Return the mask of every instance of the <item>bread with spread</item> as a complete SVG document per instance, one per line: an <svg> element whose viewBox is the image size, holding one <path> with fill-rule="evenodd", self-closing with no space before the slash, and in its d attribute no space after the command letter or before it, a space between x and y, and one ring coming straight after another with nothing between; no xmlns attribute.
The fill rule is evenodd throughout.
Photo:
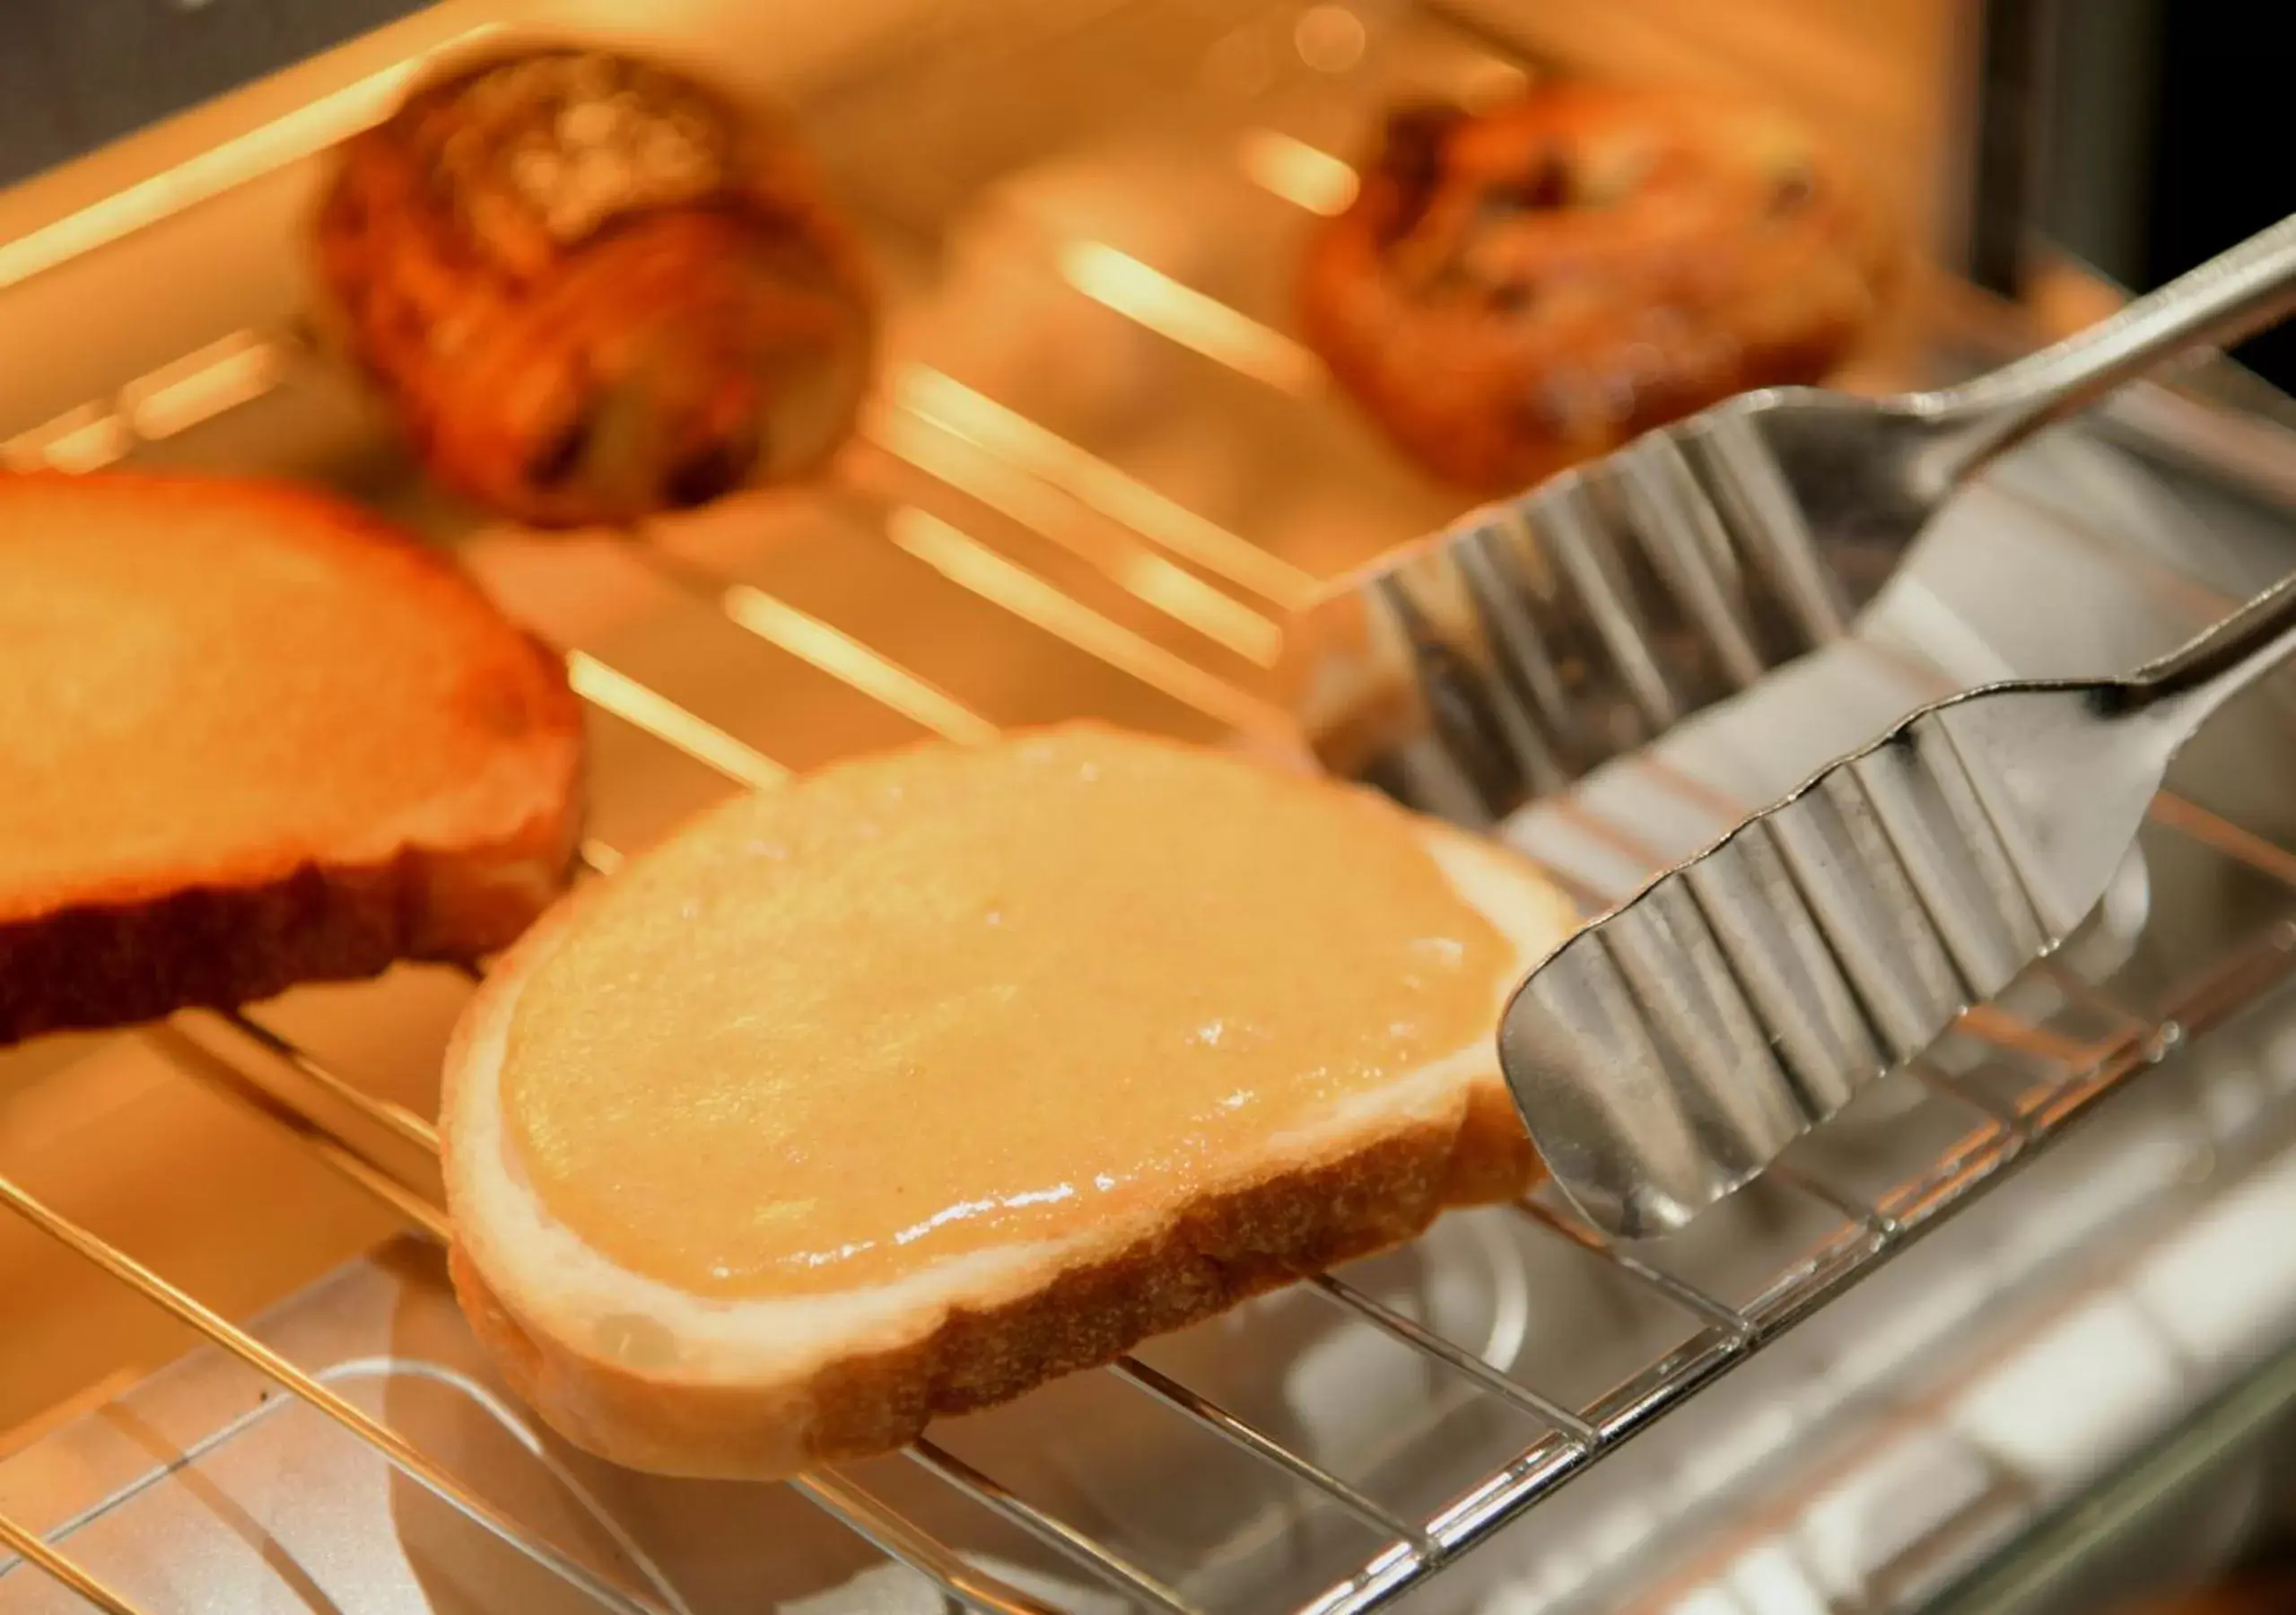
<svg viewBox="0 0 2296 1615"><path fill-rule="evenodd" d="M0 475L0 1045L50 1030L135 1022L191 1005L236 1005L306 980L368 976L399 958L475 959L511 942L566 884L580 814L581 721L561 660L502 616L453 565L336 501L280 485L188 476Z"/></svg>
<svg viewBox="0 0 2296 1615"><path fill-rule="evenodd" d="M1876 323L1890 276L1888 237L1854 173L1822 141L1779 111L1709 91L1542 82L1515 100L1472 114L1448 105L1410 105L1392 114L1350 206L1319 230L1305 258L1300 310L1310 342L1394 441L1437 476L1480 495L1511 493L1742 389L1821 380Z"/></svg>
<svg viewBox="0 0 2296 1615"><path fill-rule="evenodd" d="M796 477L820 463L848 432L869 372L874 318L860 253L791 135L771 118L669 67L581 46L529 46L464 65L416 90L390 118L347 141L317 220L319 275L345 344L389 398L421 457L442 480L495 511L544 527L620 522L711 499L746 483Z"/></svg>
<svg viewBox="0 0 2296 1615"><path fill-rule="evenodd" d="M932 1419L995 1403L1284 1282L1416 1235L1443 1207L1519 1194L1540 1171L1497 1069L1493 1034L1505 994L1576 921L1571 904L1515 855L1356 790L1165 741L1076 725L967 748L935 743L850 762L723 807L559 908L514 949L470 1004L450 1048L442 1121L458 1294L511 1384L570 1440L626 1465L686 1475L765 1478L899 1446Z"/></svg>

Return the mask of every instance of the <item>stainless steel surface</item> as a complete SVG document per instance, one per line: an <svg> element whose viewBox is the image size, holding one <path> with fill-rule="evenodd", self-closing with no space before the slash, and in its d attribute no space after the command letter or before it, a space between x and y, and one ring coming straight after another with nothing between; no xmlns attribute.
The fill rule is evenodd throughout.
<svg viewBox="0 0 2296 1615"><path fill-rule="evenodd" d="M1385 644L1309 642L1308 664L1335 656L1361 662L1337 712L1308 713L1328 762L1374 779L1406 801L1471 824L1485 824L1759 677L1784 659L1836 638L1904 559L1942 502L1996 453L2178 354L2255 333L2296 304L2296 217L2288 218L2077 335L1977 379L1950 388L1873 400L1810 388L1773 388L1730 400L1473 516L1443 543L1354 585ZM1366 742L1349 707L1396 702L1395 681L1417 718Z"/></svg>
<svg viewBox="0 0 2296 1615"><path fill-rule="evenodd" d="M1790 1143L1893 1068L1914 1061L1961 1017L2056 949L2098 904L2128 854L2173 756L2213 712L2296 652L2296 580L2283 581L2188 645L2120 681L1997 684L1934 702L1663 875L1550 954L1518 989L1503 1018L1498 1044L1511 1091L1558 1183L1592 1220L1615 1236L1633 1239L1676 1228L1768 1166Z"/></svg>
<svg viewBox="0 0 2296 1615"><path fill-rule="evenodd" d="M1938 1602L1934 1615L2076 1615L2169 1597L2176 1590L2202 1587L2224 1577L2242 1537L2252 1535L2265 1459L2274 1445L2284 1447L2296 1404L2296 1349L2278 1354L2202 1405L2192 1418L2125 1471L2053 1511L2025 1541L1957 1581Z"/></svg>
<svg viewBox="0 0 2296 1615"><path fill-rule="evenodd" d="M2249 701L2223 722L2258 769L2187 758L2116 898L2058 959L1964 1024L1922 1079L1890 1080L1795 1147L1784 1171L1679 1235L1624 1250L1551 1200L1451 1216L1414 1245L1139 1349L1135 1361L930 1432L984 1488L904 1459L838 1468L781 1487L700 1486L620 1472L556 1444L493 1381L425 1240L393 1242L240 1326L205 1308L213 1342L0 1461L0 1510L148 1610L580 1611L600 1607L567 1577L399 1474L383 1444L266 1384L251 1340L434 1462L465 1494L606 1577L683 1611L1110 1611L1139 1605L1134 1574L1201 1611L1617 1608L1665 1561L1706 1539L1826 1406L1871 1407L1904 1362L1954 1359L1995 1322L2078 1296L2099 1251L2244 1191L2249 1165L2231 1149L2286 1097L2217 1083L2228 1017L2278 1014L2296 911L2288 712ZM29 359L0 384L12 457L287 472L333 480L450 538L502 598L569 648L598 742L592 863L604 867L721 793L888 739L1091 711L1203 739L1268 710L1253 648L1311 585L1441 519L1441 499L1384 458L1289 342L1281 265L1376 108L1400 94L1469 92L1524 69L1410 7L1107 8L982 58L934 34L908 65L851 77L806 111L888 266L896 327L885 394L851 461L810 497L748 500L642 532L527 541L426 497L336 377L284 333L296 306L277 265L310 176L301 162L241 182L213 163L104 217L83 258L2 253L0 334ZM2035 444L1985 478L1852 639L1510 819L1504 831L1600 908L1905 709L1977 678L2104 672L2177 642L2296 558L2296 515L2149 459L2143 436L2126 450L2073 436ZM313 1158L423 1231L436 1191L421 1111L462 981L406 971L175 1028L291 1107L275 1172ZM179 1046L135 1037L93 1051L146 1058L153 1088L108 1112L78 1150L133 1176L127 1212L188 1184L220 1199L217 1138L177 1120ZM60 1174L58 1148L12 1163L108 1271L144 1228L92 1183ZM1864 1546L1839 1601L1877 1609L1905 1554L1886 1532ZM4 1339L37 1338L55 1273L18 1261ZM0 1611L78 1607L58 1585L0 1559ZM1993 1465L1986 1504L2012 1509L2039 1471L2025 1454ZM2013 607L2038 576L2068 604L2043 620ZM2257 1281L2216 1291L2278 1326ZM162 308L126 293L162 276L184 295ZM118 318L42 344L99 302ZM2173 1068L2099 1106L2161 1053ZM1910 1307L1946 1273L1953 1306Z"/></svg>
<svg viewBox="0 0 2296 1615"><path fill-rule="evenodd" d="M479 1525L513 1545L617 1615L661 1615L662 1607L648 1595L627 1591L547 1540L534 1535L458 1484L437 1462L346 1400L118 1250L95 1238L6 1178L0 1178L0 1204L162 1306L383 1454L401 1472Z"/></svg>
<svg viewBox="0 0 2296 1615"><path fill-rule="evenodd" d="M2228 348L2275 323L2296 306L2296 214L2265 229L2073 336L1972 381L1908 400L1903 408L1926 426L1932 440L1925 454L1909 463L1902 450L1891 457L1911 473L1913 498L1940 498L1983 461L2049 422L2078 411L2117 387L2197 346ZM1864 457L1855 447L1841 450L1845 461Z"/></svg>

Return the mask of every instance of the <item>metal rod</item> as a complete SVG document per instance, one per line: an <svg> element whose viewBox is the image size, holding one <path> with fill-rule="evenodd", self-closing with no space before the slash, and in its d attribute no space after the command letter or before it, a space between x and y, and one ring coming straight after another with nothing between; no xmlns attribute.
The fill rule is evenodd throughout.
<svg viewBox="0 0 2296 1615"><path fill-rule="evenodd" d="M1198 1609L1176 1592L1071 1526L1020 1498L990 1477L928 1440L919 1438L904 1450L909 1457L956 1489L1047 1545L1169 1615L1201 1615Z"/></svg>
<svg viewBox="0 0 2296 1615"><path fill-rule="evenodd" d="M2148 812L2148 816L2221 854L2245 864L2283 884L2296 887L2296 854L2170 791L2158 792Z"/></svg>
<svg viewBox="0 0 2296 1615"><path fill-rule="evenodd" d="M2054 961L2044 961L2034 970L2066 995L2119 1025L2118 1040L2144 1035L2150 1029L2150 1024L2139 1014L2118 1002L2102 989Z"/></svg>
<svg viewBox="0 0 2296 1615"><path fill-rule="evenodd" d="M622 1615L670 1615L660 1602L598 1573L471 1493L403 1436L119 1250L60 1215L5 1176L0 1176L0 1203L118 1280L127 1285L361 1440L424 1489L541 1566Z"/></svg>
<svg viewBox="0 0 2296 1615"><path fill-rule="evenodd" d="M1543 1420L1574 1442L1590 1447L1599 1445L1600 1431L1581 1415L1522 1385L1464 1349L1333 1276L1318 1273L1307 1281L1402 1343L1430 1356L1517 1408Z"/></svg>
<svg viewBox="0 0 2296 1615"><path fill-rule="evenodd" d="M1652 1288L1673 1303L1698 1315L1742 1343L1751 1340L1757 1331L1752 1322L1726 1304L1613 1244L1591 1227L1565 1218L1533 1200L1524 1199L1511 1202L1518 1212Z"/></svg>
<svg viewBox="0 0 2296 1615"><path fill-rule="evenodd" d="M913 506L901 506L887 513L883 534L890 543L963 588L1183 705L1248 735L1283 738L1296 729L1287 712L1098 612L944 520Z"/></svg>
<svg viewBox="0 0 2296 1615"><path fill-rule="evenodd" d="M1284 637L1278 623L1167 558L1126 528L1098 528L1070 497L1000 459L957 432L888 408L865 416L861 434L892 460L949 486L1086 564L1159 615L1262 668L1274 666Z"/></svg>
<svg viewBox="0 0 2296 1615"><path fill-rule="evenodd" d="M1563 793L1548 799L1541 805L1563 821L1585 832L1598 843L1639 865L1636 882L1668 867L1676 860L1672 854L1662 851L1632 830L1602 814L1575 793Z"/></svg>
<svg viewBox="0 0 2296 1615"><path fill-rule="evenodd" d="M1846 1192L1801 1172L1785 1163L1776 1161L1764 1170L1766 1174L1817 1200L1854 1223L1860 1225L1877 1241L1885 1244L1895 1239L1901 1229L1897 1218Z"/></svg>
<svg viewBox="0 0 2296 1615"><path fill-rule="evenodd" d="M1112 1374L1169 1405L1205 1428L1304 1481L1361 1520L1408 1545L1423 1557L1436 1557L1440 1549L1432 1537L1338 1477L1296 1454L1224 1408L1137 1358L1126 1355L1109 1366Z"/></svg>
<svg viewBox="0 0 2296 1615"><path fill-rule="evenodd" d="M994 738L1000 729L949 692L848 633L750 585L737 583L723 589L718 598L721 610L736 624L944 738L968 745Z"/></svg>
<svg viewBox="0 0 2296 1615"><path fill-rule="evenodd" d="M329 1168L442 1244L449 1240L449 1227L444 1212L378 1161L236 1069L178 1029L162 1024L148 1029L145 1035L180 1071L249 1109L292 1136Z"/></svg>
<svg viewBox="0 0 2296 1615"><path fill-rule="evenodd" d="M47 1542L45 1539L4 1514L0 1514L0 1546L4 1546L108 1615L144 1615L144 1611L80 1564Z"/></svg>
<svg viewBox="0 0 2296 1615"><path fill-rule="evenodd" d="M435 1126L415 1113L387 1100L376 1098L332 1071L302 1048L239 1010L220 1011L217 1018L290 1066L327 1096L409 1144L434 1157L441 1151Z"/></svg>
<svg viewBox="0 0 2296 1615"><path fill-rule="evenodd" d="M895 1560L935 1583L942 1591L968 1608L988 1611L991 1615L1061 1615L1061 1611L974 1567L952 1549L918 1528L893 1509L833 1471L818 1470L794 1478L788 1483L792 1490Z"/></svg>
<svg viewBox="0 0 2296 1615"><path fill-rule="evenodd" d="M1925 1061L1916 1061L1907 1069L1916 1079L1936 1094L1979 1112L2009 1137L2013 1146L2021 1147L2031 1135L2030 1119L1996 1102L1991 1096L1961 1083L1958 1078Z"/></svg>
<svg viewBox="0 0 2296 1615"><path fill-rule="evenodd" d="M1316 576L1211 521L1019 414L938 371L914 363L895 367L887 388L898 406L994 453L998 458L1053 486L1119 527L1141 535L1176 555L1250 589L1289 611L1302 610L1317 597L1320 585Z"/></svg>
<svg viewBox="0 0 2296 1615"><path fill-rule="evenodd" d="M724 730L703 720L677 703L579 650L567 654L566 664L572 690L585 701L620 718L731 779L757 790L780 783L787 778L790 770Z"/></svg>

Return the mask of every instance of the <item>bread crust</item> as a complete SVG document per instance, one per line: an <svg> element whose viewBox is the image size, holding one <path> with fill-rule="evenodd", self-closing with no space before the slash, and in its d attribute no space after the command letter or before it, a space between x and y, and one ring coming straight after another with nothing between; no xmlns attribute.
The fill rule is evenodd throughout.
<svg viewBox="0 0 2296 1615"><path fill-rule="evenodd" d="M648 1374L596 1357L521 1323L489 1285L460 1240L450 1249L450 1268L459 1303L512 1389L571 1442L602 1457L645 1471L704 1478L779 1479L818 1464L885 1454L917 1436L931 1420L998 1405L1062 1375L1108 1363L1145 1339L1210 1318L1249 1298L1419 1235L1445 1208L1519 1194L1537 1175L1523 1169L1521 1125L1501 1104L1474 1104L1457 1126L1424 1125L1385 1138L1337 1163L1281 1174L1239 1193L1198 1203L1165 1228L1107 1259L1061 1270L1046 1284L991 1305L951 1307L929 1331L900 1345L838 1359L806 1381L772 1387L710 1384Z"/></svg>
<svg viewBox="0 0 2296 1615"><path fill-rule="evenodd" d="M135 1023L188 1008L227 1008L272 996L300 982L370 978L402 959L471 964L512 942L570 877L579 823L578 795L569 792L563 805L499 841L459 849L410 847L381 864L336 867L305 862L282 877L240 885L201 886L142 900L81 904L0 925L0 1046L48 1033Z"/></svg>
<svg viewBox="0 0 2296 1615"><path fill-rule="evenodd" d="M493 1069L520 986L582 908L579 892L533 929L490 974L459 1022L447 1057L440 1126L456 1230L449 1264L460 1305L511 1386L567 1440L606 1459L648 1471L703 1478L776 1480L813 1465L888 1452L917 1436L930 1421L1006 1401L1056 1376L1108 1362L1147 1337L1205 1320L1252 1296L1418 1236L1445 1208L1516 1197L1544 1172L1498 1077L1464 1082L1440 1111L1363 1130L1339 1148L1306 1152L1230 1192L1200 1197L1174 1218L1076 1261L1055 1253L1047 1270L992 1277L951 1304L925 1303L792 1374L767 1376L634 1365L537 1323L506 1281L494 1231L467 1214L473 1174L516 1170L497 1137L490 1162L465 1130L476 1104L499 1104Z"/></svg>
<svg viewBox="0 0 2296 1615"><path fill-rule="evenodd" d="M1488 497L1510 493L1742 389L1821 380L1873 326L1891 270L1890 247L1854 178L1822 144L1768 110L1705 92L1558 82L1474 115L1446 107L1406 107L1395 112L1351 206L1317 230L1305 261L1298 301L1307 339L1400 447L1445 480Z"/></svg>
<svg viewBox="0 0 2296 1615"><path fill-rule="evenodd" d="M474 624L469 723L504 723L523 762L511 797L492 792L473 808L471 824L377 825L375 834L334 858L244 848L155 880L150 872L17 895L0 917L0 1045L52 1031L130 1024L189 1007L226 1007L266 997L301 982L370 977L401 959L472 962L510 945L565 886L571 876L581 823L582 718L557 653L502 616L452 562L354 508L312 491L263 481L116 474L87 478L42 472L0 476L0 507L26 495L102 520L130 511L153 524L152 543L168 542L170 523L194 509L293 532L298 543L370 578L371 588L421 590L432 612L460 611ZM269 693L250 685L249 720L259 720ZM90 790L135 790L135 780L91 781Z"/></svg>

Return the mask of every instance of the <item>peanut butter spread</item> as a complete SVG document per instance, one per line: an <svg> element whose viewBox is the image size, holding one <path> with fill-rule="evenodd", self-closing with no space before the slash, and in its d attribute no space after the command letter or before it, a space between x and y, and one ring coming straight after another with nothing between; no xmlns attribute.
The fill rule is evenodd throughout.
<svg viewBox="0 0 2296 1615"><path fill-rule="evenodd" d="M515 1008L502 1078L507 1135L545 1209L617 1264L698 1294L732 1298L818 1293L882 1284L968 1253L1065 1235L1125 1210L1185 1199L1332 1105L1488 1038L1511 947L1438 869L1413 821L1382 802L1175 745L1080 726L974 748L927 746L848 764L729 807L618 875L526 982Z"/></svg>

